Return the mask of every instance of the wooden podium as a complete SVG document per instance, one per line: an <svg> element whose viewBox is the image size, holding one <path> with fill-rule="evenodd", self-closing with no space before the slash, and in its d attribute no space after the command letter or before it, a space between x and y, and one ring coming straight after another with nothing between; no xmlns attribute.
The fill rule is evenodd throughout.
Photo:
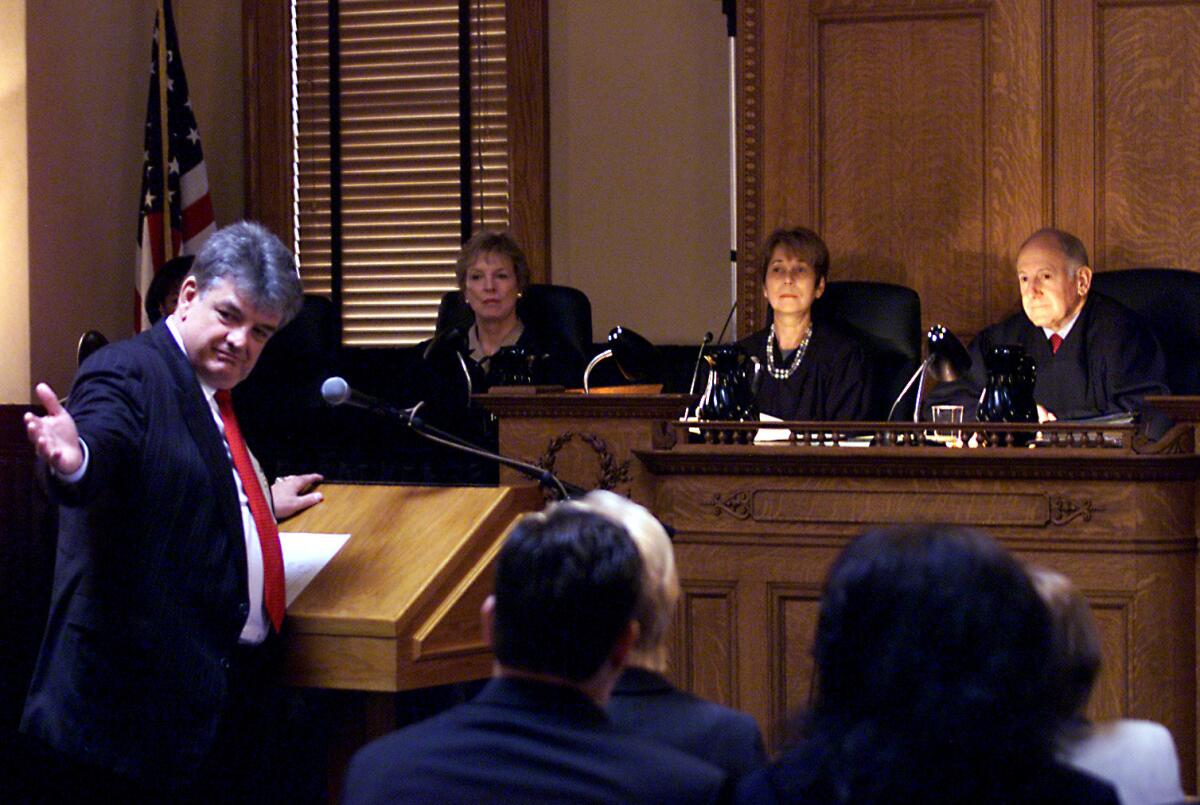
<svg viewBox="0 0 1200 805"><path fill-rule="evenodd" d="M323 484L324 502L285 522L282 531L352 535L289 607L285 624L284 682L295 686L327 689L327 779L329 802L337 802L345 769L354 750L397 727L395 692L489 677L493 660L480 628L480 606L492 590L494 561L509 531L522 514L542 508L542 495L535 486L493 488Z"/></svg>
<svg viewBox="0 0 1200 805"><path fill-rule="evenodd" d="M541 494L536 487L479 488L324 484L324 502L286 522L285 531L352 534L348 541L287 610L285 680L293 685L358 691L391 692L488 677L492 658L480 631L480 606L492 588L492 567L506 534L522 514L542 508Z"/></svg>

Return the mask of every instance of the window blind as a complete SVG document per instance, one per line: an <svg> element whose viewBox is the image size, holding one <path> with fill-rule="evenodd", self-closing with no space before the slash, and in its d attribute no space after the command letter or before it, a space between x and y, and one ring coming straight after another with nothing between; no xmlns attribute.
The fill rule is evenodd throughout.
<svg viewBox="0 0 1200 805"><path fill-rule="evenodd" d="M433 333L440 296L455 288L454 263L463 239L480 226L501 228L509 226L509 158L505 0L342 0L331 7L329 0L293 0L293 99L296 250L306 291L340 296L345 346L411 345ZM330 17L337 21L331 37Z"/></svg>

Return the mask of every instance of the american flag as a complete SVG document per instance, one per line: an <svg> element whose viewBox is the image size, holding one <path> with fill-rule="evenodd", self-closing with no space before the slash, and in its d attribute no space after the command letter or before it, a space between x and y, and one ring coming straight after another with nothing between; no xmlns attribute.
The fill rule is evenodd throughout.
<svg viewBox="0 0 1200 805"><path fill-rule="evenodd" d="M143 328L142 301L156 271L170 258L195 253L216 228L197 123L191 105L169 0L163 0L155 24L152 50L137 241L135 320L138 329ZM168 139L165 149L161 122L163 103L159 82L159 49L165 16L167 93L165 101ZM171 241L169 252L164 249L164 170L167 176L165 194L168 198Z"/></svg>

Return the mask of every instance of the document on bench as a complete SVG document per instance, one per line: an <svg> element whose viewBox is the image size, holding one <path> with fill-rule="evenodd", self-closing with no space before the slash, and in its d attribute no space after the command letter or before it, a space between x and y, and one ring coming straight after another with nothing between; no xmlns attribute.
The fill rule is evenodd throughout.
<svg viewBox="0 0 1200 805"><path fill-rule="evenodd" d="M351 534L337 534L294 532L280 532L280 539L284 564L286 595L286 605L290 606L303 590L317 575L350 538Z"/></svg>
<svg viewBox="0 0 1200 805"><path fill-rule="evenodd" d="M836 439L834 432L825 432L822 439L810 440L809 444L820 446L855 447L868 447L872 443L873 435L867 435ZM792 430L785 428L759 427L754 440L754 444L765 444L785 442L790 441ZM760 412L760 421L767 423L784 421L772 415Z"/></svg>

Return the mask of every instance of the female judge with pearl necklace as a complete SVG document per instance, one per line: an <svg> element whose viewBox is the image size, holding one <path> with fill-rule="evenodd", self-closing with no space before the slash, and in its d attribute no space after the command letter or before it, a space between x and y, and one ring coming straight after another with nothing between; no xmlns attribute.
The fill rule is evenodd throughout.
<svg viewBox="0 0 1200 805"><path fill-rule="evenodd" d="M820 237L811 230L801 227L775 230L763 245L760 273L764 296L772 309L771 325L738 342L746 352L757 357L765 371L757 399L760 411L784 420L805 421L861 420L866 416L870 397L867 361L860 343L829 321L813 321L813 305L824 294L829 267L829 251Z"/></svg>

